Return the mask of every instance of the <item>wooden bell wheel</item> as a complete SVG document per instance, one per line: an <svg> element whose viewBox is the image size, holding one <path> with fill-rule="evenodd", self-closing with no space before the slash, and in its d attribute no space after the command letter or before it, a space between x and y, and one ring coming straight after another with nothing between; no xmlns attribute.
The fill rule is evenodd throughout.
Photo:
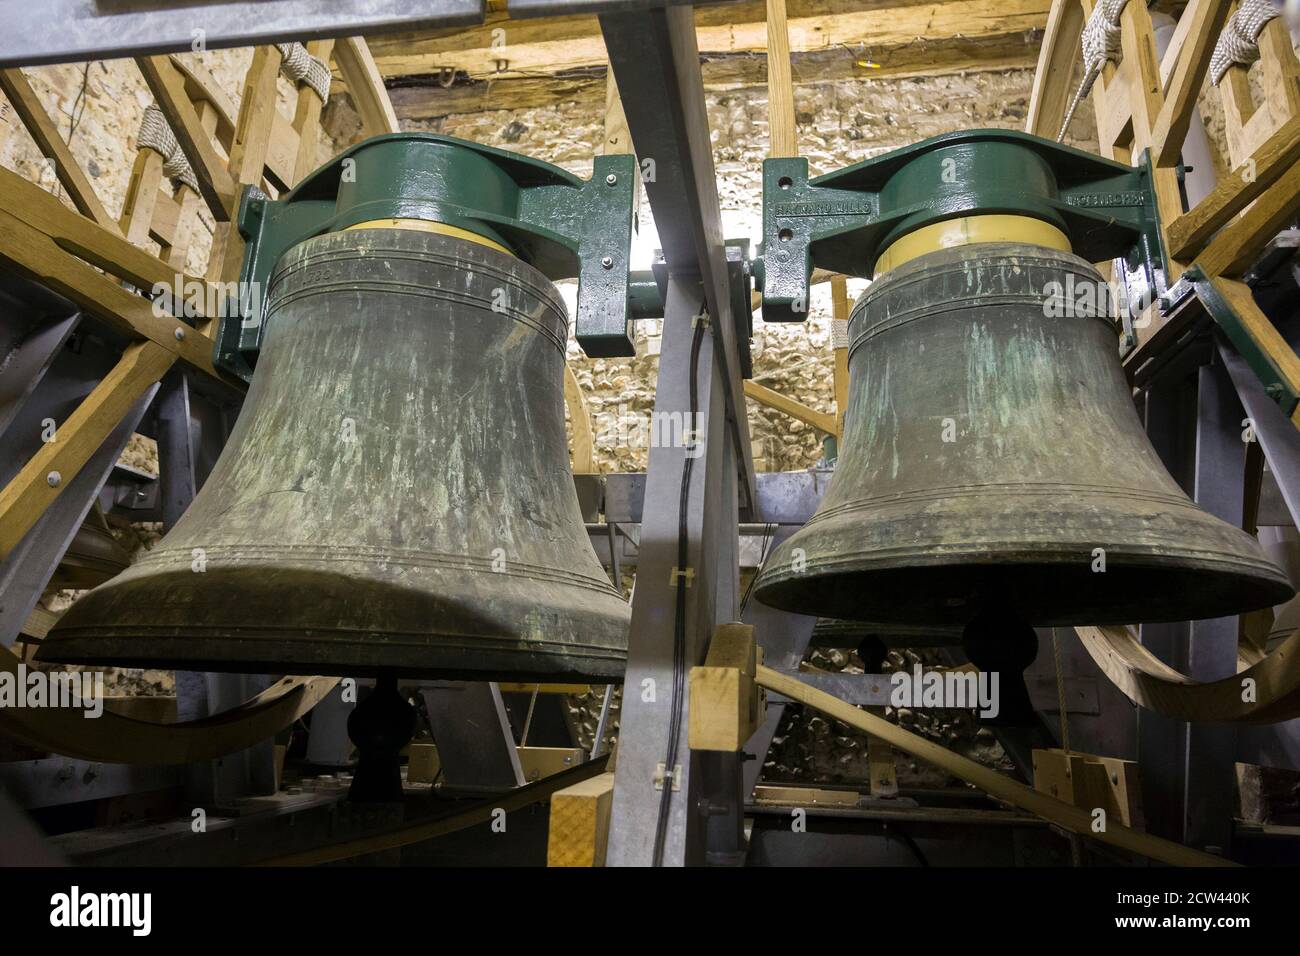
<svg viewBox="0 0 1300 956"><path fill-rule="evenodd" d="M238 706L209 717L177 723L161 723L133 719L105 710L97 718L88 718L80 707L28 709L0 708L0 733L31 747L85 760L150 766L183 764L215 758L250 747L287 727L321 701L339 681L334 677L286 677ZM10 650L0 648L0 669L17 677L20 661Z"/></svg>

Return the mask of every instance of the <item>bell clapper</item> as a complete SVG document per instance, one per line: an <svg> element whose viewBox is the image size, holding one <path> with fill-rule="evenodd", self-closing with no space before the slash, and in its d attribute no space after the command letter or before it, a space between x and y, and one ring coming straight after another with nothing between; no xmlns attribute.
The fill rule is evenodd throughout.
<svg viewBox="0 0 1300 956"><path fill-rule="evenodd" d="M416 711L399 693L396 675L390 671L378 676L374 689L357 706L349 716L347 724L348 735L359 751L356 770L349 792L349 799L355 802L396 802L402 799L402 782L400 764L400 752L415 735Z"/></svg>

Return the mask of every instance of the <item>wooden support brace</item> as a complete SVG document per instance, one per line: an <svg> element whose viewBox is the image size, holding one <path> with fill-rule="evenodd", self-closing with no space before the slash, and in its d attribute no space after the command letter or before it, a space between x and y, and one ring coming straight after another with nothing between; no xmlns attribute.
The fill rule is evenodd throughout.
<svg viewBox="0 0 1300 956"><path fill-rule="evenodd" d="M738 752L762 722L765 706L764 694L753 682L761 657L761 649L756 645L753 626L733 623L718 625L711 641L704 665L693 667L689 674L688 739L691 750Z"/></svg>
<svg viewBox="0 0 1300 956"><path fill-rule="evenodd" d="M1238 218L1226 226L1208 243L1195 260L1208 277L1222 276L1238 277L1252 265L1277 233L1287 226L1300 208L1300 163L1294 163L1274 183L1261 192L1253 204Z"/></svg>
<svg viewBox="0 0 1300 956"><path fill-rule="evenodd" d="M314 88L306 84L300 84L293 123L298 139L291 180L287 185L294 186L317 167L317 150L319 142L321 112L324 104ZM310 41L306 46L308 54L329 64L334 43L332 39Z"/></svg>
<svg viewBox="0 0 1300 956"><path fill-rule="evenodd" d="M1079 0L1053 0L1048 16L1032 88L1026 126L1026 132L1055 141L1073 93L1072 85L1075 67L1081 55L1080 45L1084 19L1084 10Z"/></svg>
<svg viewBox="0 0 1300 956"><path fill-rule="evenodd" d="M547 855L547 866L552 867L604 867L614 787L614 773L607 772L556 792L551 798Z"/></svg>
<svg viewBox="0 0 1300 956"><path fill-rule="evenodd" d="M220 222L228 221L232 215L237 198L237 186L224 161L217 151L196 107L188 95L185 78L168 56L139 57L136 62L142 74L190 164L210 213Z"/></svg>
<svg viewBox="0 0 1300 956"><path fill-rule="evenodd" d="M1175 219L1168 227L1168 236L1175 259L1191 259L1198 255L1209 239L1287 172L1300 164L1300 116L1284 124L1244 163L1238 166L1192 209Z"/></svg>
<svg viewBox="0 0 1300 956"><path fill-rule="evenodd" d="M58 425L55 439L43 445L39 450L0 493L0 557L7 556L118 425L131 407L149 387L159 380L176 359L175 353L150 342L129 345L119 362L64 422Z"/></svg>
<svg viewBox="0 0 1300 956"><path fill-rule="evenodd" d="M0 257L9 261L22 273L70 299L86 311L131 338L146 338L197 370L236 387L241 387L238 380L219 371L212 364L213 342L173 317L156 315L153 303L128 291L78 257L89 251L68 241L55 239L0 208ZM119 239L129 249L162 267L159 261ZM129 281L137 282L134 275L119 275ZM178 274L167 270L168 279L176 279ZM74 246L71 252L60 248L65 244ZM145 287L152 287L152 282L138 282ZM135 271L118 266L118 272ZM88 229L93 225L83 219ZM97 265L88 255L84 258Z"/></svg>
<svg viewBox="0 0 1300 956"><path fill-rule="evenodd" d="M1177 866L1232 866L1231 861L1140 832L1109 820L1101 832L1093 831L1093 816L1086 811L1035 790L1007 776L808 685L791 676L760 665L757 674L757 683L771 691L812 707L859 730L881 738L893 746L939 767L999 799L1035 814L1065 829L1121 849Z"/></svg>
<svg viewBox="0 0 1300 956"><path fill-rule="evenodd" d="M1165 100L1155 120L1151 138L1153 159L1158 167L1172 167L1177 165L1186 136L1209 65L1210 57L1227 17L1230 0L1193 0L1184 11L1180 19L1178 29L1184 36L1165 86Z"/></svg>
<svg viewBox="0 0 1300 956"><path fill-rule="evenodd" d="M104 208L87 177L80 167L21 70L17 68L0 70L0 87L43 154L53 162L58 179L65 188L78 211L108 229L118 232L118 225Z"/></svg>
<svg viewBox="0 0 1300 956"><path fill-rule="evenodd" d="M745 380L743 384L744 395L762 404L782 412L808 424L827 434L839 437L836 415L820 412L798 401L751 380Z"/></svg>

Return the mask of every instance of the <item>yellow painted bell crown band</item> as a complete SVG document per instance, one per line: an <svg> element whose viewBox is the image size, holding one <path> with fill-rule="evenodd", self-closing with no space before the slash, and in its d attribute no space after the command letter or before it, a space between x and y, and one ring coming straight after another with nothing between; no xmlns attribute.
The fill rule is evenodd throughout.
<svg viewBox="0 0 1300 956"><path fill-rule="evenodd" d="M411 218L386 218L361 222L348 227L343 231L386 228L393 229L406 229L436 233L477 243L509 255L514 256L512 251L499 243L468 230L455 226L435 221Z"/></svg>
<svg viewBox="0 0 1300 956"><path fill-rule="evenodd" d="M919 256L942 249L971 244L997 242L1017 242L1037 245L1060 251L1071 252L1070 240L1060 229L1048 223L1028 216L997 214L986 214L953 219L925 226L901 237L887 247L877 260L874 271L876 278Z"/></svg>

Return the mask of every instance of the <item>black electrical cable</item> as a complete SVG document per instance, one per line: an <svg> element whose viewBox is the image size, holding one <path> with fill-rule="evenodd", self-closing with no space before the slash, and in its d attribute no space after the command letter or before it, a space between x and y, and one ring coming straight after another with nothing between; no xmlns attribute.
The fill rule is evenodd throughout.
<svg viewBox="0 0 1300 956"><path fill-rule="evenodd" d="M738 619L743 621L746 608L754 588L757 578L761 572L768 555L768 548L772 539L772 533L777 525L773 523L767 523L764 528L764 534L761 544L759 561L747 586L739 608Z"/></svg>
<svg viewBox="0 0 1300 956"><path fill-rule="evenodd" d="M689 507L690 482L695 456L689 453L694 449L686 448L679 497L679 510L673 660L673 681L668 742L653 852L653 866L662 866L666 834L673 787L677 782L675 772L681 723L685 680L687 563L689 558ZM707 324L705 305L702 301L696 318L689 363L689 416L687 420L694 443L701 438L694 430L698 415L698 363L703 337Z"/></svg>

